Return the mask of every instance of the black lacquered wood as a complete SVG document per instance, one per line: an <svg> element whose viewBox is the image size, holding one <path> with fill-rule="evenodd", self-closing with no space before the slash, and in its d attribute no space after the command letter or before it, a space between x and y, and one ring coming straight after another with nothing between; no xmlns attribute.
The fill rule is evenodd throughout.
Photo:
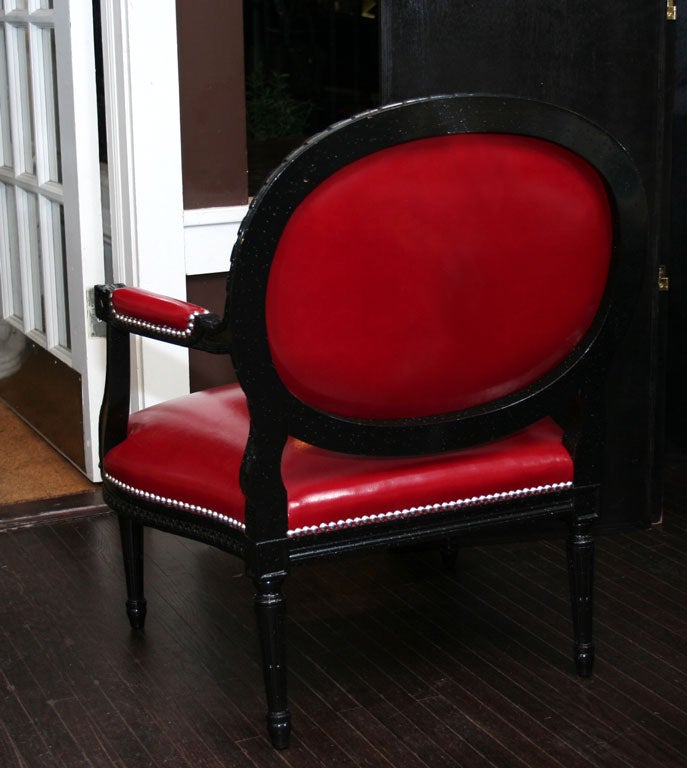
<svg viewBox="0 0 687 768"><path fill-rule="evenodd" d="M570 581L571 603L574 631L574 658L578 673L581 677L588 677L592 674L594 662L594 645L592 636L594 560L594 541L588 530L589 526L574 525L567 542L567 556Z"/></svg>
<svg viewBox="0 0 687 768"><path fill-rule="evenodd" d="M113 447L125 439L127 432L130 401L130 344L129 333L107 324L107 335L106 377L104 394L99 417L99 444L100 460Z"/></svg>
<svg viewBox="0 0 687 768"><path fill-rule="evenodd" d="M650 255L642 267L646 283L628 326L629 332L610 373L612 393L608 405L605 464L609 467L608 489L604 499L604 520L596 528L623 529L658 521L662 515L660 459L662 448L665 339L671 344L670 355L677 360L684 333L666 332L668 306L673 324L681 322L685 281L682 263L684 237L668 242L667 231L672 216L668 185L676 167L669 154L673 81L679 95L684 78L680 74L682 61L673 62L674 31L684 29L684 13L678 12L676 21L666 20L666 2L641 0L572 0L554 3L545 0L414 0L380 5L381 96L383 104L440 93L505 93L555 104L582 114L609 132L630 152L640 172L648 198ZM666 264L671 275L671 292L657 291L658 264ZM668 429L682 413L676 405L683 397L679 385L676 389ZM684 105L673 125L677 132L684 123ZM676 233L684 216L672 215Z"/></svg>
<svg viewBox="0 0 687 768"><path fill-rule="evenodd" d="M265 685L268 705L267 722L268 732L274 746L279 749L284 749L289 745L291 717L288 708L286 666L286 611L285 600L280 588L287 573L269 573L256 579L255 608L261 642Z"/></svg>
<svg viewBox="0 0 687 768"><path fill-rule="evenodd" d="M231 342L227 327L226 319L212 313L200 314L195 317L192 331L188 335L176 336L154 330L143 325L134 327L131 323L118 318L112 306L112 293L123 284L107 284L95 286L95 306L96 316L107 323L108 327L127 333L134 333L138 335L193 349L220 354L228 354L231 350Z"/></svg>
<svg viewBox="0 0 687 768"><path fill-rule="evenodd" d="M333 450L372 455L410 455L426 451L458 448L512 432L549 413L578 390L583 399L592 388L578 386L584 379L600 380L635 305L640 291L647 246L646 231L646 202L640 176L631 158L614 139L582 116L546 104L504 96L458 96L430 97L396 105L348 120L317 136L289 157L257 196L241 228L233 255L228 287L234 364L240 381L249 398L253 414L286 422L289 434ZM615 245L608 286L603 305L585 338L557 368L531 386L508 397L456 414L394 421L358 420L336 417L314 409L292 396L281 382L272 363L265 324L265 299L270 267L282 231L296 207L319 183L342 167L370 153L403 142L432 136L470 132L512 133L546 139L582 156L596 168L607 186L614 217Z"/></svg>
<svg viewBox="0 0 687 768"><path fill-rule="evenodd" d="M570 527L568 551L576 662L580 675L590 674L593 657L591 618L593 547L587 528L597 519L604 478L604 428L607 412L609 367L641 291L648 256L646 202L641 177L628 153L611 136L578 114L546 104L507 96L457 95L421 99L395 105L352 118L315 137L290 156L255 199L241 229L232 258L225 317L210 319L181 344L211 351L230 349L239 380L247 396L251 425L239 480L245 496L245 531L129 493L104 479L104 499L120 514L132 621L140 616L143 597L140 526L146 525L208 543L242 557L257 590L255 600L268 706L268 732L275 748L288 745L290 726L286 681L285 604L281 588L291 564L364 549L433 544L443 547L450 566L459 545L493 535L556 531L563 523ZM614 243L610 273L601 306L587 334L560 365L539 380L510 396L457 413L401 420L361 420L341 418L310 407L293 396L281 382L271 359L265 320L266 289L272 260L283 229L297 206L312 189L343 166L370 153L398 143L433 136L468 132L508 133L543 138L582 156L599 172L608 193L613 221ZM564 442L574 461L573 486L522 498L507 498L468 505L453 504L435 513L300 535L288 535L287 493L281 475L281 455L289 435L324 448L365 456L428 454L485 442L528 425L545 416L553 416L565 429ZM109 309L112 286L103 286L97 293L98 314L109 326L108 383L103 410L103 446L106 451L125 437L128 401L128 327L118 322Z"/></svg>
<svg viewBox="0 0 687 768"><path fill-rule="evenodd" d="M127 597L126 608L130 623L133 629L144 629L147 605L144 595L143 546L143 527L141 523L124 516L120 516L119 523L127 589Z"/></svg>

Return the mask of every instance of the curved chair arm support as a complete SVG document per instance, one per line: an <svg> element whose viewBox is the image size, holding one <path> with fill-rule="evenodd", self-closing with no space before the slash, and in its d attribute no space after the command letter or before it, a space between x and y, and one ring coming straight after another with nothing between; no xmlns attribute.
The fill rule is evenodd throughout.
<svg viewBox="0 0 687 768"><path fill-rule="evenodd" d="M230 349L230 336L224 319L197 305L167 297L137 288L131 288L118 284L95 286L95 309L97 317L107 323L107 357L105 390L100 415L100 445L101 459L113 447L125 439L127 433L130 397L130 334L133 333L185 347L216 353L228 353Z"/></svg>
<svg viewBox="0 0 687 768"><path fill-rule="evenodd" d="M223 318L198 305L140 289L115 284L95 286L95 303L96 315L111 327L185 347L216 353L228 353L230 349L229 332Z"/></svg>
<svg viewBox="0 0 687 768"><path fill-rule="evenodd" d="M100 443L100 458L101 462L107 452L125 439L127 435L130 404L130 334L126 331L108 324L107 331L106 364L106 376L104 392L99 421Z"/></svg>

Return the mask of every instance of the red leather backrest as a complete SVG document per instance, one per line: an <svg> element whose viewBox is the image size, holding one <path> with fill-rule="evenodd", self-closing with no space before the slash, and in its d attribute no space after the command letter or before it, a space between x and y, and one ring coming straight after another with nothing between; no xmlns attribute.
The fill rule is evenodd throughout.
<svg viewBox="0 0 687 768"><path fill-rule="evenodd" d="M378 151L344 167L311 192L297 208L280 239L269 277L266 311L268 338L276 369L290 392L311 406L337 415L365 418L400 418L452 412L505 396L540 378L563 360L588 330L604 294L612 247L612 220L604 185L591 166L571 152L543 140L499 134L462 134L417 140Z"/></svg>

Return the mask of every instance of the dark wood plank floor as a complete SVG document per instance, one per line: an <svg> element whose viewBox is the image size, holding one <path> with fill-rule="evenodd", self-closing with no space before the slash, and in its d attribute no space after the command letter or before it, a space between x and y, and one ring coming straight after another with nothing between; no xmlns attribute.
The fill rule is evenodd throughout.
<svg viewBox="0 0 687 768"><path fill-rule="evenodd" d="M123 589L116 523L110 516L0 534L0 767L19 768L172 766L182 768L361 766L496 768L684 767L687 757L687 462L675 459L670 468L664 525L655 529L605 537L598 541L597 596L597 669L593 680L578 680L571 668L566 574L562 546L554 542L502 544L463 550L457 574L445 572L432 552L379 553L296 568L288 582L291 704L294 718L293 746L283 754L272 751L263 733L263 696L250 589L238 561L210 548L152 531L147 540L148 625L144 636L130 633L123 609Z"/></svg>

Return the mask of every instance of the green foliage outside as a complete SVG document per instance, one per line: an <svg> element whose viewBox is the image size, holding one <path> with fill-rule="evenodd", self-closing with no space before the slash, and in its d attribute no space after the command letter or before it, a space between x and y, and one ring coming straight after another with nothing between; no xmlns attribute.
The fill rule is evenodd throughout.
<svg viewBox="0 0 687 768"><path fill-rule="evenodd" d="M299 136L305 133L308 120L312 110L312 104L307 101L300 101L291 96L289 88L289 74L274 72L267 73L261 68L251 73L247 80L246 102L247 108L247 126L248 134L251 138L260 139L289 136Z"/></svg>

